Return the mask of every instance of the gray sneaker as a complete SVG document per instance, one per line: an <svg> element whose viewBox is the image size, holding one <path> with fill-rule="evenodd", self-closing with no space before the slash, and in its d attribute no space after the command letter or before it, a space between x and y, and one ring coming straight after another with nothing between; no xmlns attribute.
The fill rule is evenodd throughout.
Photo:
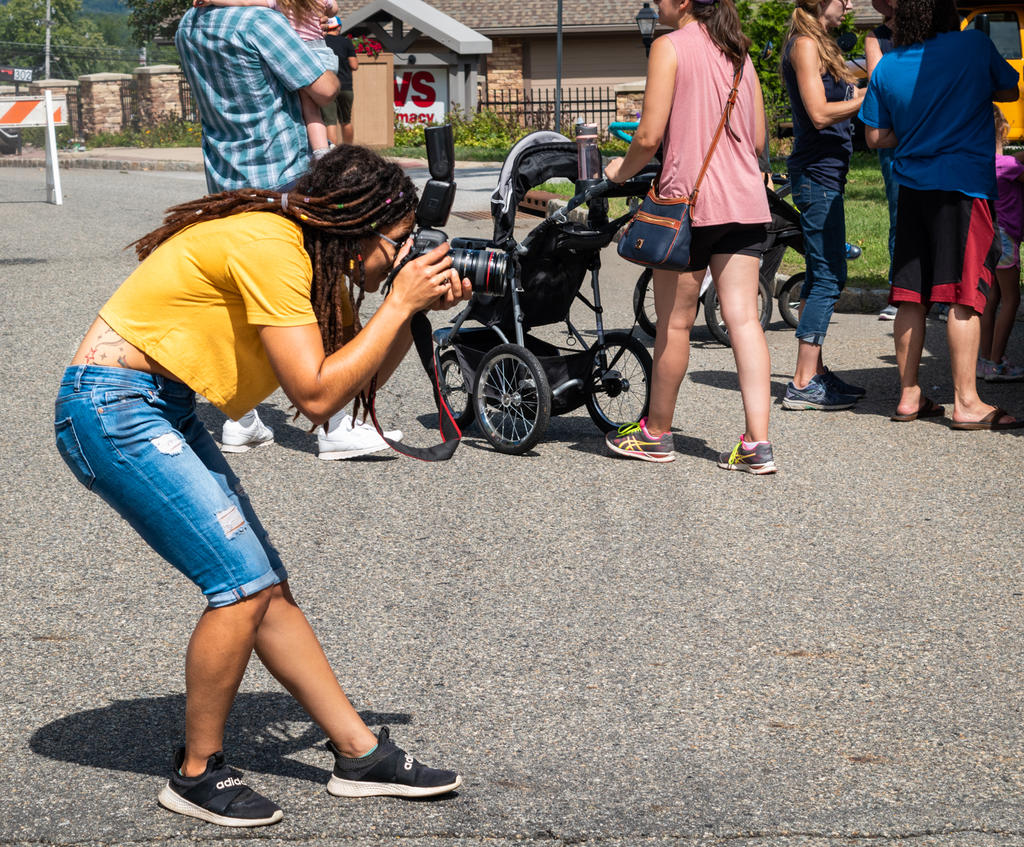
<svg viewBox="0 0 1024 847"><path fill-rule="evenodd" d="M826 367L824 373L821 377L825 384L834 394L845 395L856 397L863 397L866 393L866 389L846 382L833 372Z"/></svg>
<svg viewBox="0 0 1024 847"><path fill-rule="evenodd" d="M743 436L731 452L719 453L718 467L725 469L743 471L757 475L774 473L778 470L773 459L773 452L770 442L760 442L751 446L745 445Z"/></svg>
<svg viewBox="0 0 1024 847"><path fill-rule="evenodd" d="M896 305L889 305L880 311L878 316L878 320L883 321L894 321L896 317L897 309Z"/></svg>
<svg viewBox="0 0 1024 847"><path fill-rule="evenodd" d="M788 384L782 403L783 408L789 410L838 410L847 409L853 406L857 398L851 395L839 394L829 388L821 376L816 375L808 382L807 386L801 389L797 388L792 381Z"/></svg>

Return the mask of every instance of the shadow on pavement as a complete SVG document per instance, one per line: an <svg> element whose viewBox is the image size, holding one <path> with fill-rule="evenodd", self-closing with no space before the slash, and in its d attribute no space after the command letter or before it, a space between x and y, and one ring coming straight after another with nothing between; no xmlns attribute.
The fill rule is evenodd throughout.
<svg viewBox="0 0 1024 847"><path fill-rule="evenodd" d="M183 736L185 699L184 694L117 701L106 707L79 712L56 720L36 730L28 743L32 751L50 759L88 766L155 776L166 776L171 766L174 747ZM288 757L297 752L323 746L324 735L290 694L279 693L242 693L237 696L228 721L225 746L229 752L228 763L246 770L323 783L329 776L329 771ZM413 718L407 713L361 712L362 719L370 726L411 724ZM324 764L331 763L330 755L324 751Z"/></svg>

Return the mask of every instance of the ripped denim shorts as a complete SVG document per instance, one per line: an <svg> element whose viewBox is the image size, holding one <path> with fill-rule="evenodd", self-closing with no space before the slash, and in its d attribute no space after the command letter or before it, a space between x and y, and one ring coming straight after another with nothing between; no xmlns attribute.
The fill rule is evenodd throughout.
<svg viewBox="0 0 1024 847"><path fill-rule="evenodd" d="M70 367L64 372L55 406L55 432L58 451L81 483L99 495L127 520L152 548L201 588L210 606L226 606L286 579L286 570L234 475L195 412L195 393L183 383L135 370L88 365Z"/></svg>

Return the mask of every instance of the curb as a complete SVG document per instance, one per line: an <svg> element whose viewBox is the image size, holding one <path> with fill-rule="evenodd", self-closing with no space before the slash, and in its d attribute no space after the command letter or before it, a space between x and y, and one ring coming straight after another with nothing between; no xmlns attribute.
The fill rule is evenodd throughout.
<svg viewBox="0 0 1024 847"><path fill-rule="evenodd" d="M869 314L879 312L888 305L888 289L852 288L844 288L833 310L840 313ZM550 216L567 205L563 199L548 199L547 214ZM568 214L569 220L582 223L586 223L586 212L582 209L576 209ZM615 234L613 241L617 244L622 230Z"/></svg>
<svg viewBox="0 0 1024 847"><path fill-rule="evenodd" d="M67 158L58 156L58 166L63 169L81 168L86 169L99 169L123 171L159 171L204 172L203 164L181 161L157 160L124 160L93 158ZM38 168L42 170L45 166L45 158L5 157L0 157L0 167Z"/></svg>

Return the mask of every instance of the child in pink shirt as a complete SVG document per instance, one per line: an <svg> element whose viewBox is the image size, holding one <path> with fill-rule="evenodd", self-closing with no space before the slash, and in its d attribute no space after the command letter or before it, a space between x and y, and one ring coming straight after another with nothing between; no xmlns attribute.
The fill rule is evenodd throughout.
<svg viewBox="0 0 1024 847"><path fill-rule="evenodd" d="M982 317L977 376L991 382L1019 381L1024 379L1024 367L1014 365L1004 355L1020 301L1020 248L1024 226L1024 152L1015 156L1003 154L1003 147L1009 126L998 106L994 106L996 129L996 168L998 195L996 202L997 234L1000 240L1001 254L995 271L996 283L992 288Z"/></svg>

